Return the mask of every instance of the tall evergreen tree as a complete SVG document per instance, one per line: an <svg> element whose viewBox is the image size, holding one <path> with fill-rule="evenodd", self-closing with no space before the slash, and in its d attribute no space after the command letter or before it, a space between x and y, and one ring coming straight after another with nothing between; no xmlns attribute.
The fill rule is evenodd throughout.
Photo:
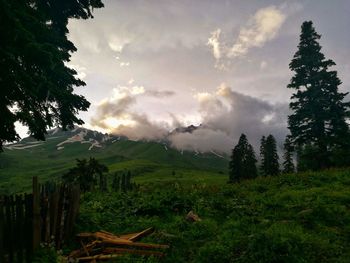
<svg viewBox="0 0 350 263"><path fill-rule="evenodd" d="M262 136L260 143L260 157L261 161L260 168L260 173L263 174L264 174L264 173L266 169L265 154L266 156L265 149L266 141L266 137L264 136Z"/></svg>
<svg viewBox="0 0 350 263"><path fill-rule="evenodd" d="M279 157L277 152L277 148L276 141L273 135L269 135L265 140L264 136L261 142L261 155L262 159L261 168L262 173L264 176L271 175L275 175L279 174Z"/></svg>
<svg viewBox="0 0 350 263"><path fill-rule="evenodd" d="M92 190L97 183L97 176L99 176L100 189L104 189L104 183L103 179L104 173L108 172L108 167L103 164L99 163L95 158L90 157L89 160L83 159L79 160L79 159L75 160L77 161L76 167L71 168L67 173L62 176L63 182L74 183L78 183L82 191L86 192Z"/></svg>
<svg viewBox="0 0 350 263"><path fill-rule="evenodd" d="M14 123L18 121L28 127L30 135L39 140L44 140L46 132L48 127L60 126L64 129L73 127L74 125L84 123L77 116L78 111L86 111L90 104L83 96L74 93L74 87L85 86L84 82L77 77L77 72L67 66L72 53L76 51L76 47L67 39L68 31L67 27L69 18L84 19L92 18L92 9L104 6L100 0L0 0L0 88L0 152L4 142L10 142L19 139Z"/></svg>
<svg viewBox="0 0 350 263"><path fill-rule="evenodd" d="M284 149L283 160L284 158L283 165L283 173L292 173L296 170L295 169L293 161L293 156L294 148L291 142L291 140L290 135L287 135L284 144Z"/></svg>
<svg viewBox="0 0 350 263"><path fill-rule="evenodd" d="M253 147L249 143L245 134L242 134L237 145L236 145L232 151L231 160L229 164L229 182L238 182L243 179L255 178L257 175L257 170L256 165L257 161Z"/></svg>
<svg viewBox="0 0 350 263"><path fill-rule="evenodd" d="M332 164L330 155L336 151L343 150L348 148L349 128L346 120L350 115L349 110L350 106L350 102L344 102L344 97L348 94L338 92L338 87L341 83L336 71L328 69L335 64L332 60L326 59L324 55L321 51L321 47L319 43L320 36L315 30L311 21L307 21L302 24L301 30L300 41L298 49L288 67L295 73L287 87L296 91L291 98L290 108L293 112L288 119L289 128L293 142L301 151L307 147L310 154L303 154L301 158L313 158L314 167L311 168L318 169L328 167Z"/></svg>

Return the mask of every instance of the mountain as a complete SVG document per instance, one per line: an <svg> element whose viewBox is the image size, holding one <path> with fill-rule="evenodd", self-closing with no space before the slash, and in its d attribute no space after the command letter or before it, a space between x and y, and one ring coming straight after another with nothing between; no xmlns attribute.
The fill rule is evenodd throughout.
<svg viewBox="0 0 350 263"><path fill-rule="evenodd" d="M191 133L196 130L203 125L196 126L192 125L190 125L186 127L179 127L175 129L171 132L171 134L180 133Z"/></svg>
<svg viewBox="0 0 350 263"><path fill-rule="evenodd" d="M32 138L28 137L15 144L6 145L3 153L0 153L0 192L24 191L30 186L32 176L37 175L42 180L46 180L57 179L69 169L75 165L75 159L94 157L108 166L111 172L119 171L126 169L131 171L134 176L144 176L156 173L160 175L162 172L177 171L197 171L209 172L215 174L222 173L226 173L228 162L226 156L222 156L215 153L201 153L177 150L173 148L165 141L156 142L148 141L133 141L125 137L105 134L80 127L76 127L72 130L66 131L59 129L50 130L45 141L37 141ZM24 185L20 189L18 185Z"/></svg>

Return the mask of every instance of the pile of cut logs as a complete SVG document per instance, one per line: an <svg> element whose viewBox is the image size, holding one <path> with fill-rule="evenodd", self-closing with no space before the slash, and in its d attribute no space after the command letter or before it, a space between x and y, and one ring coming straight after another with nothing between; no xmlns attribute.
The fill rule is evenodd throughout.
<svg viewBox="0 0 350 263"><path fill-rule="evenodd" d="M169 248L169 245L154 244L138 242L136 241L154 232L154 228L149 228L145 230L137 233L135 233L120 235L119 236L102 230L94 233L81 233L77 235L80 241L82 247L80 249L72 251L68 257L68 262L94 262L111 259L127 254L134 254L146 256L153 256L160 257L164 256L164 252L160 251Z"/></svg>

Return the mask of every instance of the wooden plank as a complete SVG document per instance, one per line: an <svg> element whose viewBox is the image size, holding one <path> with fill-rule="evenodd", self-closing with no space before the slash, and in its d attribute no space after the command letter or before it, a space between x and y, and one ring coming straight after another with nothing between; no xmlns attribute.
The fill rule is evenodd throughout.
<svg viewBox="0 0 350 263"><path fill-rule="evenodd" d="M19 262L23 262L23 250L24 248L23 243L24 239L23 234L23 224L24 220L23 213L24 215L23 206L22 196L18 195L16 197L16 227L17 233L16 237L17 243L17 261Z"/></svg>
<svg viewBox="0 0 350 263"><path fill-rule="evenodd" d="M12 262L14 261L14 243L13 238L14 240L13 229L14 229L13 224L13 197L11 196L9 196L7 202L6 212L7 214L7 226L9 233L10 236L7 236L7 240L9 247L8 253L9 257L9 261Z"/></svg>
<svg viewBox="0 0 350 263"><path fill-rule="evenodd" d="M5 253L4 242L5 238L4 227L5 221L4 216L5 218L4 211L4 197L2 196L0 196L0 262L4 262L5 261L4 257Z"/></svg>
<svg viewBox="0 0 350 263"><path fill-rule="evenodd" d="M58 209L59 193L58 189L55 186L55 189L53 193L51 194L50 203L50 235L51 237L55 237L56 235L57 215Z"/></svg>
<svg viewBox="0 0 350 263"><path fill-rule="evenodd" d="M31 262L32 257L33 253L33 247L32 243L33 237L33 195L31 194L25 194L25 220L24 224L25 234L25 246L26 254L25 259L26 257L26 262Z"/></svg>
<svg viewBox="0 0 350 263"><path fill-rule="evenodd" d="M63 231L62 229L63 221L63 210L65 194L65 186L63 185L61 185L59 193L59 197L57 215L56 234L55 241L56 245L56 249L60 249L61 247Z"/></svg>
<svg viewBox="0 0 350 263"><path fill-rule="evenodd" d="M69 254L68 258L76 258L84 255L85 252L84 249L78 249L73 251ZM85 244L85 248L89 251L93 249L93 248L100 242L96 240L92 242L86 245Z"/></svg>
<svg viewBox="0 0 350 263"><path fill-rule="evenodd" d="M49 201L50 195L49 197L48 192L44 193L46 194L45 197L43 201L44 207L43 220L44 230L45 228L44 236L44 240L46 243L50 243L50 216L49 207L50 203Z"/></svg>
<svg viewBox="0 0 350 263"><path fill-rule="evenodd" d="M136 242L132 242L128 240L122 240L106 239L102 239L104 240L99 242L102 244L111 245L118 245L134 247L150 248L161 249L166 249L170 247L168 245L156 244L146 243Z"/></svg>
<svg viewBox="0 0 350 263"><path fill-rule="evenodd" d="M108 260L116 258L122 256L119 254L113 254L109 255L97 255L93 256L83 257L77 259L79 263L80 262L88 261L90 262L94 260Z"/></svg>
<svg viewBox="0 0 350 263"><path fill-rule="evenodd" d="M105 248L102 253L107 254L116 254L114 253L121 254L129 254L146 255L151 256L151 255L160 257L164 256L164 254L163 252L147 250L141 250L122 248Z"/></svg>
<svg viewBox="0 0 350 263"><path fill-rule="evenodd" d="M131 241L136 241L140 239L145 236L149 235L154 232L154 228L152 227L147 229L146 229L141 232L137 233L127 239Z"/></svg>
<svg viewBox="0 0 350 263"><path fill-rule="evenodd" d="M119 241L124 243L126 242L130 243L132 242L126 239L123 239L114 235L108 234L101 232L96 232L94 233L81 233L77 235L77 237L82 238L91 238L105 240L110 240Z"/></svg>
<svg viewBox="0 0 350 263"><path fill-rule="evenodd" d="M67 223L66 227L65 240L67 240L72 237L73 230L75 221L79 211L80 195L80 190L79 186L71 186L69 196L69 207L67 217Z"/></svg>
<svg viewBox="0 0 350 263"><path fill-rule="evenodd" d="M41 236L40 217L40 196L38 180L37 176L34 176L33 179L33 250L37 249L39 247L40 243Z"/></svg>

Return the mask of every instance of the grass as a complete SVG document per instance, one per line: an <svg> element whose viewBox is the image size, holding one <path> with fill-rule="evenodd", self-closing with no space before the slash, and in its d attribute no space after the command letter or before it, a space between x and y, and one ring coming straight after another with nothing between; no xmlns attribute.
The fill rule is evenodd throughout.
<svg viewBox="0 0 350 263"><path fill-rule="evenodd" d="M198 173L206 176L211 174L226 173L227 169L227 159L217 157L213 154L196 154L192 152L181 152L175 149L167 148L161 143L150 142L121 140L114 143L109 143L102 148L94 148L89 151L89 144L82 144L78 142L70 144L65 144L63 150L56 150L57 144L65 140L66 136L57 136L49 139L39 146L32 148L17 150L6 150L0 154L0 194L8 194L18 192L30 191L31 187L31 181L33 176L38 176L40 181L59 180L64 173L70 168L75 166L75 159L94 157L102 163L108 166L111 173L125 170L129 170L140 178L139 183L144 182L146 178L151 174L159 179L168 177L169 170L174 170L178 172L179 176L184 176L189 173ZM147 177L140 177L146 174Z"/></svg>
<svg viewBox="0 0 350 263"><path fill-rule="evenodd" d="M120 193L101 193L97 192L85 194L82 199L81 211L76 231L96 231L101 229L118 234L138 231L154 225L157 231L145 240L172 245L166 256L159 262L277 262L349 262L350 254L350 170L330 170L325 172L284 175L277 177L260 178L231 185L225 184L225 176L217 175L214 185L212 177L190 171L177 180L161 180L161 175L154 174L146 178L140 190L126 194ZM158 262L157 259L137 257L126 257L117 262ZM185 216L191 209L202 218L201 222L192 223L185 220ZM142 181L142 177L136 179Z"/></svg>
<svg viewBox="0 0 350 263"><path fill-rule="evenodd" d="M81 211L76 226L76 232L104 230L118 234L139 231L154 225L157 231L143 241L168 244L172 246L162 260L132 256L121 257L117 262L196 262L200 263L231 262L243 263L254 262L301 262L328 262L341 263L350 262L350 169L283 175L276 177L259 178L231 185L227 184L227 160L210 154L182 153L174 149L167 149L160 143L124 141L108 144L104 147L88 151L88 145L77 143L66 145L64 150L57 151L55 146L65 138L61 136L49 140L37 147L21 150L8 150L0 154L0 194L26 191L30 190L32 176L37 175L41 181L56 180L71 167L75 165L75 158L94 157L109 167L111 173L130 170L136 183L140 184L140 189L129 193L101 192L86 193L82 196ZM37 262L53 262L55 255L54 251L39 251ZM193 223L186 221L185 216L191 209L201 217L202 221ZM65 253L76 246L73 240L65 249Z"/></svg>

